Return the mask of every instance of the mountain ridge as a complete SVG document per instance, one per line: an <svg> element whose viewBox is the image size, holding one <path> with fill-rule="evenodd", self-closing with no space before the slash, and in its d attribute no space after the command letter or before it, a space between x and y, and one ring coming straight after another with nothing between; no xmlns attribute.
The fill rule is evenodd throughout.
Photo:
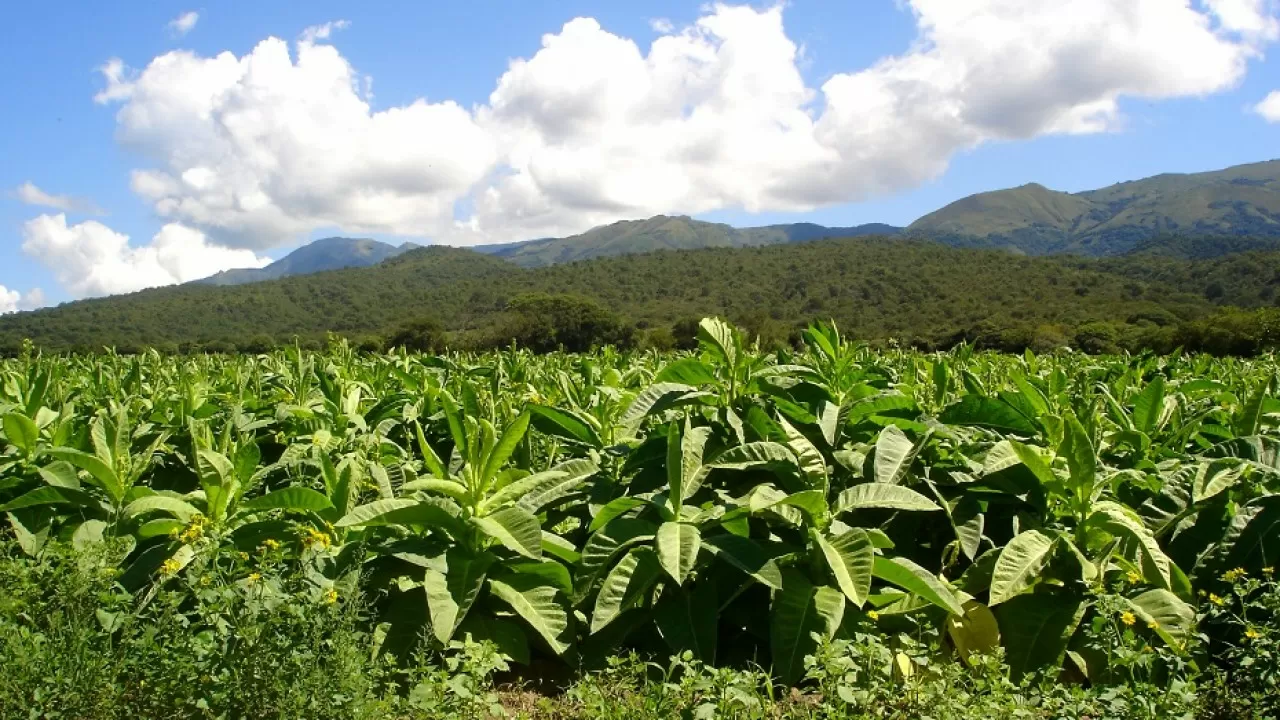
<svg viewBox="0 0 1280 720"><path fill-rule="evenodd" d="M242 268L226 270L207 277L193 281L189 284L224 286L245 284L328 271L356 267L368 267L422 246L409 242L397 246L367 238L328 237L316 240L293 251L281 258L261 268Z"/></svg>

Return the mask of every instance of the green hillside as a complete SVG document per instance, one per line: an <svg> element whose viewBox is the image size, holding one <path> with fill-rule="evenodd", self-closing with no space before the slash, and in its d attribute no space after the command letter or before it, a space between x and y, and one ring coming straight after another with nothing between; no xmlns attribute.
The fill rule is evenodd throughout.
<svg viewBox="0 0 1280 720"><path fill-rule="evenodd" d="M711 248L754 247L832 238L896 234L901 228L880 224L832 228L809 223L803 223L747 228L735 228L729 225L695 220L686 216L668 216L660 215L644 220L622 221L595 228L579 235L473 248L480 252L504 258L524 267L537 267L589 259L666 250L687 250Z"/></svg>
<svg viewBox="0 0 1280 720"><path fill-rule="evenodd" d="M1280 238L1280 159L1212 172L1189 174L1166 174L1077 194L1057 192L1036 184L969 196L921 218L908 227L907 233L959 246L1002 247L1036 255L1066 253L1100 256L1126 254L1151 238L1163 235Z"/></svg>
<svg viewBox="0 0 1280 720"><path fill-rule="evenodd" d="M290 253L284 257L262 268L248 268L227 270L194 282L198 284L223 285L236 285L345 268L370 266L420 246L410 243L397 246L375 240L334 237L316 240Z"/></svg>
<svg viewBox="0 0 1280 720"><path fill-rule="evenodd" d="M1152 253L1108 260L1020 256L998 251L949 248L918 240L863 238L752 248L725 248L632 255L530 269L467 250L433 247L412 251L374 266L229 287L194 285L166 287L0 317L0 349L16 350L24 337L50 348L253 347L301 338L312 343L331 330L355 338L386 338L407 322L423 318L439 320L459 348L509 343L513 301L530 294L568 294L592 301L636 331L636 341L671 342L671 328L684 319L721 314L773 342L784 341L807 320L833 317L851 337L943 347L965 339L1010 348L1074 343L1081 329L1102 323L1108 340L1137 346L1171 344L1176 329L1211 313L1220 305L1271 306L1280 283L1280 253L1244 253L1194 262Z"/></svg>

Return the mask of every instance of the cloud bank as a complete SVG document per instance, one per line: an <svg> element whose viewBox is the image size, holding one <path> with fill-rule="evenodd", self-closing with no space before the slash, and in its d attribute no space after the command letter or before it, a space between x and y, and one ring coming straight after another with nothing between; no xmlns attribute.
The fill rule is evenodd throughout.
<svg viewBox="0 0 1280 720"><path fill-rule="evenodd" d="M1123 127L1121 101L1200 97L1228 90L1242 81L1250 61L1280 34L1272 0L1076 0L1071 3L1022 0L901 0L916 25L916 38L900 54L832 75L815 87L805 81L799 44L785 31L784 8L714 4L685 28L654 21L655 39L644 44L611 32L592 18L574 18L544 37L536 54L511 61L483 105L468 108L446 98L422 98L400 106L375 107L364 78L330 41L344 21L307 28L295 43L267 37L245 55L168 51L133 71L117 58L104 64L98 102L115 106L118 140L142 161L131 177L132 189L163 218L174 226L202 237L189 247L227 261L247 259L323 228L414 236L461 245L570 234L619 218L740 208L750 211L800 211L911 189L944 173L955 154L991 141L1114 131ZM80 238L117 236L97 222L67 228L45 215L41 234ZM83 268L100 280L74 284L82 292L112 292L124 283L97 265ZM130 249L115 245L103 262L118 269Z"/></svg>

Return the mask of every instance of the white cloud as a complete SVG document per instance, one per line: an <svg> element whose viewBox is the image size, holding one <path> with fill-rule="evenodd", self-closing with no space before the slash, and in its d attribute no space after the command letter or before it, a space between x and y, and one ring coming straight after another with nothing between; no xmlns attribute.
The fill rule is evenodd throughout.
<svg viewBox="0 0 1280 720"><path fill-rule="evenodd" d="M19 308L21 297L20 293L15 290L10 290L0 284L0 315L16 312Z"/></svg>
<svg viewBox="0 0 1280 720"><path fill-rule="evenodd" d="M375 111L371 106L367 82L327 40L342 21L307 28L292 55L286 42L268 38L243 57L170 51L133 74L117 59L102 68L107 85L96 99L123 103L117 115L119 140L151 163L133 174L133 188L163 217L200 229L221 245L259 249L286 244L317 228L423 236L461 244L574 233L597 223L664 212L802 210L912 188L944 172L953 154L989 141L1118 130L1121 98L1199 97L1234 87L1276 31L1272 0L1076 0L1071 3L1019 0L903 0L917 26L917 38L899 55L833 75L817 88L805 84L798 45L785 33L783 7L712 6L691 26L679 29L654 21L660 36L645 48L582 17L543 37L542 48L530 58L513 60L484 105L469 109L438 98Z"/></svg>
<svg viewBox="0 0 1280 720"><path fill-rule="evenodd" d="M16 312L36 309L45 305L46 301L44 293L40 288L33 288L24 295L16 290L10 290L0 284L0 315Z"/></svg>
<svg viewBox="0 0 1280 720"><path fill-rule="evenodd" d="M16 197L25 204L72 212L97 215L103 212L90 201L72 196L48 193L29 181L24 183L15 190Z"/></svg>
<svg viewBox="0 0 1280 720"><path fill-rule="evenodd" d="M33 288L24 295L19 304L19 310L32 310L44 307L47 303L46 297L44 291L40 288Z"/></svg>
<svg viewBox="0 0 1280 720"><path fill-rule="evenodd" d="M351 25L348 20L337 20L305 28L300 36L300 42L307 43L314 43L318 40L325 40L329 39L332 33L336 31L345 29Z"/></svg>
<svg viewBox="0 0 1280 720"><path fill-rule="evenodd" d="M194 11L189 11L183 13L168 23L168 27L172 33L178 36L183 36L190 32L196 25L200 17L198 12Z"/></svg>
<svg viewBox="0 0 1280 720"><path fill-rule="evenodd" d="M1267 95L1264 99L1253 108L1255 112L1261 116L1267 121L1273 123L1280 123L1280 91L1273 91Z"/></svg>
<svg viewBox="0 0 1280 720"><path fill-rule="evenodd" d="M654 18L649 21L651 29L658 33L665 34L671 34L675 29L674 23L666 18Z"/></svg>
<svg viewBox="0 0 1280 720"><path fill-rule="evenodd" d="M1215 16L1225 30L1251 36L1260 41L1271 41L1280 37L1280 20L1276 18L1277 8L1277 0L1204 0L1205 4Z"/></svg>
<svg viewBox="0 0 1280 720"><path fill-rule="evenodd" d="M244 58L225 53L207 59L182 50L159 56L133 79L125 79L123 72L108 73L106 94L126 100L117 115L119 141L154 162L154 167L133 172L132 186L161 216L203 229L224 245L260 249L290 243L314 228L339 227L346 231L426 235L452 220L453 206L488 173L497 158L492 139L477 125L470 112L451 101L432 103L424 100L374 113L360 91L361 78L333 46L299 42L295 61L286 42L274 38L263 41Z"/></svg>
<svg viewBox="0 0 1280 720"><path fill-rule="evenodd" d="M47 266L62 287L75 297L97 296L127 292L199 279L227 269L243 267L260 267L270 262L249 250L231 249L211 244L202 232L174 223L166 224L146 246L136 247L129 246L129 238L96 221L68 225L64 214L40 216L25 223L23 230L23 251Z"/></svg>

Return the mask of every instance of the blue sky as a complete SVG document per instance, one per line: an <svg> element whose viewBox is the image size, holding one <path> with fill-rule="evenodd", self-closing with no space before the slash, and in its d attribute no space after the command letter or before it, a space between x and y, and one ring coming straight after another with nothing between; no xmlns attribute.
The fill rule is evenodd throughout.
<svg viewBox="0 0 1280 720"><path fill-rule="evenodd" d="M1071 116L1073 133L1058 132L1068 113L1039 113L1023 127L1000 121L939 126L937 117L903 121L890 107L885 125L854 118L821 141L797 140L798 164L808 151L827 188L800 190L806 178L787 179L782 139L774 161L738 166L741 145L701 149L723 158L685 167L671 159L593 196L591 188L635 165L636 151L614 136L666 132L638 117L585 126L569 89L593 64L589 53L512 78L511 100L492 102L490 97L515 58L531 58L574 17L595 18L600 28L578 27L587 41L609 36L633 42L644 56L654 41L718 13L700 2L613 2L335 3L23 3L12 6L0 31L0 91L9 102L0 123L0 289L25 294L40 287L47 303L129 289L161 281L78 282L74 273L129 274L133 267L85 247L105 241L98 228L46 238L24 252L25 223L60 211L23 202L17 189L25 183L103 210L101 215L67 212L67 227L90 221L130 238L130 248L146 247L169 222L191 231L190 243L236 248L241 254L192 254L184 269L233 257L277 258L306 239L339 233L389 238L434 238L458 244L516 239L587 226L602 219L681 211L739 226L806 219L835 226L880 221L899 225L970 193L1036 181L1058 190L1077 191L1163 172L1191 172L1280 157L1280 124L1271 124L1252 108L1280 86L1274 41L1274 7L1263 0L1233 0L1258 12L1253 21L1213 14L1219 3L1170 1L1168 17L1147 17L1146 23L1185 21L1189 12L1204 18L1205 59L1167 70L1180 78L1169 84L1128 66L1167 67L1179 51L1149 46L1137 27L1125 68L1098 67L1087 79L1112 71L1092 92L1077 96L1079 79L1062 81L1066 105L1115 100L1102 129ZM415 103L454 101L459 108L444 129L479 123L471 148L439 149L436 145L464 144L453 131L397 127L413 138L405 150L442 174L418 179L393 157L366 166L359 155L336 162L332 138L319 138L315 156L288 138L290 167L328 168L344 182L368 183L369 193L345 211L326 211L324 190L283 188L287 181L246 177L272 160L221 157L248 149L230 145L189 161L181 124L158 130L148 120L187 85L181 76L141 93L152 60L183 49L202 61L225 52L244 59L268 36L287 41L295 59L303 29L342 19L347 25L313 41L347 64L371 115ZM813 96L800 104L816 119L835 98L824 94L825 82L937 44L948 65L969 61L981 73L988 42L937 5L941 0L918 0L912 9L894 0L794 0L783 7L755 3L752 13L778 12L796 58L789 65L785 46L761 60L720 57L724 77L749 64L749 90L780 106L762 122L742 96L702 89L683 98L686 114L700 102L752 132L791 120L792 69ZM130 184L132 172L158 168L173 178L198 165L262 191L262 199L280 210L255 216L207 210L217 188L141 192ZM743 13L734 29L700 34L702 50L762 46L782 37ZM977 0L993 16L1032 33L1060 22L1001 9L1001 0ZM1077 35L1044 42L1047 63L1064 63L1094 32L1083 25ZM940 106L959 97L971 110L987 100L953 84L926 88L923 98ZM98 69L115 57L125 66L121 96L110 102L94 102L109 83ZM704 167L707 171L680 193L651 192L652 186ZM582 180L545 177L556 157L583 163ZM1007 85L1039 90L1065 73L1011 77ZM199 15L184 35L168 24L188 11ZM531 179L538 196L502 182L511 177ZM903 76L885 74L875 87L900 90ZM901 159L936 140L939 150L915 161ZM532 210L513 211L522 201L545 212L537 223L525 222ZM549 153L526 167L519 147ZM1238 49L1243 65L1234 72L1222 49ZM252 148L276 148L284 141L263 135ZM855 115L867 105L855 94L846 96ZM1010 100L991 90L993 114ZM476 108L492 105L497 125ZM1046 106L1058 98L1048 91L1036 102ZM289 106L263 102L267 115ZM654 101L628 105L635 116ZM137 112L128 122L116 117L129 107ZM70 270L71 262L105 263ZM1084 5L1108 6L1107 0L1082 0ZM640 76L619 71L617 83ZM476 214L476 225L453 227Z"/></svg>

